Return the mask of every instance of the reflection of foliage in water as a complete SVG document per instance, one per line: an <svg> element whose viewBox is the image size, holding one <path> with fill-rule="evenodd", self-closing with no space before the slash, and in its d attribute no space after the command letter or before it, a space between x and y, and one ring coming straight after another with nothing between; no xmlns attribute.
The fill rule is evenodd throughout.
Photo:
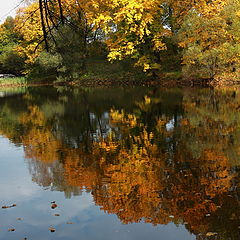
<svg viewBox="0 0 240 240"><path fill-rule="evenodd" d="M189 230L198 235L198 239L206 239L206 232L217 232L215 239L239 238L237 227L239 215L238 184L238 170L239 144L237 140L239 135L239 103L238 93L231 91L215 91L207 89L193 91L174 89L161 91L156 89L108 90L104 89L90 90L73 89L57 91L49 88L47 97L39 90L30 90L23 96L19 97L17 106L11 103L16 99L9 99L1 102L0 123L1 134L7 136L12 142L24 145L26 157L29 161L29 166L34 181L45 187L51 186L53 190L64 191L68 197L81 193L84 188L91 192L97 205L101 206L104 211L116 214L125 223L144 221L154 224L166 224L172 221L177 224L184 223Z"/></svg>

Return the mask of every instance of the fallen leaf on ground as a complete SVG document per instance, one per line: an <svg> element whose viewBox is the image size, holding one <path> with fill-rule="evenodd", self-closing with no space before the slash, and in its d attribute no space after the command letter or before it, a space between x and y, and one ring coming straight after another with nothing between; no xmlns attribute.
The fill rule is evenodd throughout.
<svg viewBox="0 0 240 240"><path fill-rule="evenodd" d="M51 227L49 228L50 232L53 232L57 231L53 228Z"/></svg>
<svg viewBox="0 0 240 240"><path fill-rule="evenodd" d="M206 234L207 237L213 236L218 234L215 232L209 232L207 233Z"/></svg>
<svg viewBox="0 0 240 240"><path fill-rule="evenodd" d="M9 206L4 205L6 206L2 206L2 209L5 209L14 207L18 206L15 204L13 204Z"/></svg>
<svg viewBox="0 0 240 240"><path fill-rule="evenodd" d="M52 209L58 208L56 207L59 206L55 203L54 202L51 206Z"/></svg>
<svg viewBox="0 0 240 240"><path fill-rule="evenodd" d="M12 232L16 230L13 228L10 229L8 229L8 232Z"/></svg>

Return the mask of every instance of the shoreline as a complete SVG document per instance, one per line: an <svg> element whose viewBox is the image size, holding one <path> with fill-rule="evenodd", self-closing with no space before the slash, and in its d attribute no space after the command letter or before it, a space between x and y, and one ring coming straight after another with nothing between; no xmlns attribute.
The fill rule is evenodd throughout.
<svg viewBox="0 0 240 240"><path fill-rule="evenodd" d="M240 87L240 81L229 81L224 84L219 84L208 79L193 80L173 79L167 79L162 78L160 79L154 79L138 80L124 80L126 81L120 80L120 81L105 79L86 79L78 81L64 82L44 82L26 83L28 82L22 83L9 83L9 80L7 84L1 83L0 85L0 89L15 88L24 87L28 88L29 87L56 86L71 87L132 87L164 87L168 88L175 87L209 87L213 88L226 87Z"/></svg>

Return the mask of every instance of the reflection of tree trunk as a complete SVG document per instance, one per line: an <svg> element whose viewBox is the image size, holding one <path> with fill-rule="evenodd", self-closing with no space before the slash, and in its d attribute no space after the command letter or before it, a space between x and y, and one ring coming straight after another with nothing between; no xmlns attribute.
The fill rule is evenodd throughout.
<svg viewBox="0 0 240 240"><path fill-rule="evenodd" d="M216 96L215 98L215 93L214 89L211 89L210 94L211 94L210 97L210 103L213 107L214 110L215 108L218 113L219 111L219 100L217 100Z"/></svg>
<svg viewBox="0 0 240 240"><path fill-rule="evenodd" d="M91 148L90 150L90 144L93 138L93 133L92 135L93 130L92 128L90 115L89 106L86 95L85 96L85 93L83 97L86 108L87 121L88 123L87 131L86 135L87 133L85 144L85 150L88 152L90 152Z"/></svg>
<svg viewBox="0 0 240 240"><path fill-rule="evenodd" d="M103 133L100 119L99 118L98 116L97 118L98 122L100 131L100 136L103 137Z"/></svg>
<svg viewBox="0 0 240 240"><path fill-rule="evenodd" d="M173 155L175 153L177 148L178 136L177 137L175 133L176 133L175 129L176 130L178 122L177 123L178 119L178 106L176 105L174 110L174 114L173 118L174 122L174 131L173 138L172 151Z"/></svg>
<svg viewBox="0 0 240 240"><path fill-rule="evenodd" d="M174 130L177 126L178 116L178 107L176 104L174 111Z"/></svg>

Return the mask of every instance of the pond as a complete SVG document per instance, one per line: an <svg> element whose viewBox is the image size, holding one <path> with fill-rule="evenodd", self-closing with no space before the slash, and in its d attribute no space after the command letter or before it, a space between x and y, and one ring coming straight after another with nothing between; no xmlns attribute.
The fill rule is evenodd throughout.
<svg viewBox="0 0 240 240"><path fill-rule="evenodd" d="M239 189L240 151L240 93L234 90L195 89L167 89L138 87L132 88L96 88L36 87L9 94L1 94L0 103L0 239L9 240L21 239L38 240L73 240L77 239L94 240L143 240L147 239L182 240L229 239L234 240L240 238L240 193Z"/></svg>

